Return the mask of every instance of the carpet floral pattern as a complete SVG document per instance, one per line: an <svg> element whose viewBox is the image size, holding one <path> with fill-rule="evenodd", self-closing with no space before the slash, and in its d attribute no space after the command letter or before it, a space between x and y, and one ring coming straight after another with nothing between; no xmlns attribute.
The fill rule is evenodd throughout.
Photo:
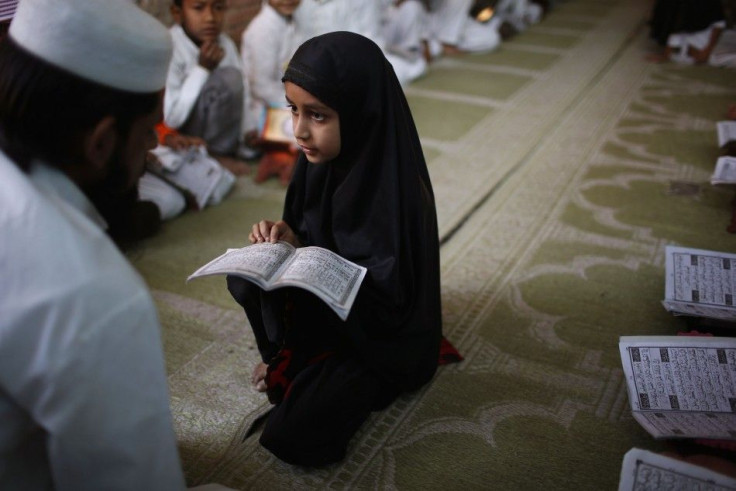
<svg viewBox="0 0 736 491"><path fill-rule="evenodd" d="M724 69L646 64L644 54L652 47L645 32L650 3L637 0L568 0L559 2L547 19L488 54L440 60L427 76L406 88L435 186L442 240L442 279L445 334L466 357L462 363L441 368L431 384L373 415L354 439L345 462L322 469L301 469L279 462L245 432L268 404L247 382L258 355L244 315L231 300L221 276L184 283L187 275L228 247L244 245L252 221L279 216L284 190L274 181L255 186L246 176L222 205L167 223L162 233L129 253L153 290L162 320L173 411L188 483L218 482L239 489L615 489L624 452L634 446L660 451L668 444L653 440L631 417L617 351L619 335L672 334L689 326L663 310L663 252L666 244L733 251L734 237L726 232L734 191L708 184L718 154L715 125L736 98L736 74Z"/></svg>

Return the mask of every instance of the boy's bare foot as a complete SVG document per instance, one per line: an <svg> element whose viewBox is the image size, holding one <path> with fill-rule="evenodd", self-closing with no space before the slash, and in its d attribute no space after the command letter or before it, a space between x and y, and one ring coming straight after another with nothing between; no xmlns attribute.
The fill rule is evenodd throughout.
<svg viewBox="0 0 736 491"><path fill-rule="evenodd" d="M235 158L226 156L215 156L215 159L225 168L237 176L249 175L251 172L250 166L245 162Z"/></svg>
<svg viewBox="0 0 736 491"><path fill-rule="evenodd" d="M267 389L265 379L267 371L267 365L261 361L255 368L251 377L251 381L255 389L259 392L265 392Z"/></svg>

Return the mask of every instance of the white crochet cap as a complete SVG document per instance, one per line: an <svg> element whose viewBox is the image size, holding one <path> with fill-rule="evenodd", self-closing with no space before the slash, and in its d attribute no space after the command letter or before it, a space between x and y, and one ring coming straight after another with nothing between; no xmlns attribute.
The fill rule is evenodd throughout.
<svg viewBox="0 0 736 491"><path fill-rule="evenodd" d="M5 21L12 19L14 15L17 8L18 0L0 0L0 22Z"/></svg>
<svg viewBox="0 0 736 491"><path fill-rule="evenodd" d="M156 92L164 87L172 49L170 35L164 25L141 9L130 0L21 0L9 29L9 35L18 45L44 61L91 81L114 88L137 93Z"/></svg>

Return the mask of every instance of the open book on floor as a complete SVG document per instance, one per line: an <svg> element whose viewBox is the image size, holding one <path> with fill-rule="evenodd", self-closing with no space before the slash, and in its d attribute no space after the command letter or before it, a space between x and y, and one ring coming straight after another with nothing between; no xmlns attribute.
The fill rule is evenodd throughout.
<svg viewBox="0 0 736 491"><path fill-rule="evenodd" d="M736 157L728 156L722 156L717 159L716 166L710 180L711 184L716 185L725 185L723 184L731 185L736 184Z"/></svg>
<svg viewBox="0 0 736 491"><path fill-rule="evenodd" d="M313 293L333 309L343 321L347 318L367 269L348 260L329 250L315 246L296 248L285 242L255 244L238 249L231 249L203 266L188 277L187 281L199 277L213 275L235 275L251 281L266 290L289 286L302 288Z"/></svg>
<svg viewBox="0 0 736 491"><path fill-rule="evenodd" d="M712 318L736 322L736 310L734 294L736 287L736 254L672 246L666 246L665 266L666 274L664 307L673 314Z"/></svg>
<svg viewBox="0 0 736 491"><path fill-rule="evenodd" d="M717 128L718 146L722 147L731 141L736 140L736 121L727 120L717 122Z"/></svg>
<svg viewBox="0 0 736 491"><path fill-rule="evenodd" d="M665 336L623 336L618 343L633 416L640 425L656 438L695 438L725 440L736 440L736 338L725 337Z"/></svg>
<svg viewBox="0 0 736 491"><path fill-rule="evenodd" d="M156 162L149 162L148 170L178 189L190 194L194 198L197 209L202 210L207 206L219 204L235 183L236 178L231 172L223 167L213 158L209 155L206 149L202 146L179 150L160 145L150 152Z"/></svg>
<svg viewBox="0 0 736 491"><path fill-rule="evenodd" d="M736 490L736 479L695 464L638 448L632 448L624 456L618 490L622 491L675 489L684 491L709 490L717 491Z"/></svg>

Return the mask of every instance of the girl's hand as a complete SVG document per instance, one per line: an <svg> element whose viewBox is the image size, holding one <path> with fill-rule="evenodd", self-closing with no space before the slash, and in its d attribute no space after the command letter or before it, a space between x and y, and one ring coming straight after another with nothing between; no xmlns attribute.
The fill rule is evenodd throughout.
<svg viewBox="0 0 736 491"><path fill-rule="evenodd" d="M269 242L274 243L278 241L285 241L296 247L300 246L298 239L288 224L284 221L273 222L266 220L263 220L253 225L251 233L249 235L249 239L251 243L258 243Z"/></svg>

